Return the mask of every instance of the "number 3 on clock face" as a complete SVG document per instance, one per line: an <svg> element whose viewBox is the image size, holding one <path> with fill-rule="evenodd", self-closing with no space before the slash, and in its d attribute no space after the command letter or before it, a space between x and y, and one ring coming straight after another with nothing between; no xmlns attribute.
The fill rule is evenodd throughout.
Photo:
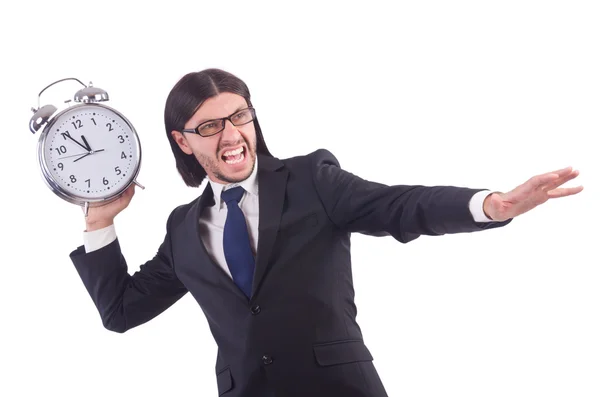
<svg viewBox="0 0 600 397"><path fill-rule="evenodd" d="M139 170L141 158L140 143L134 128L126 118L115 110L101 104L86 104L74 106L59 114L46 129L47 133L40 137L40 161L47 180L55 192L71 202L87 201L91 202L107 200L116 196L135 179Z"/></svg>

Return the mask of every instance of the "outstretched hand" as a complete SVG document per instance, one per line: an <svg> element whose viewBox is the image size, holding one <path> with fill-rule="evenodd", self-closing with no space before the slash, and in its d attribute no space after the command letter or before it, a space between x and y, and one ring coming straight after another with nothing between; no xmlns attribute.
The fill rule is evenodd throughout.
<svg viewBox="0 0 600 397"><path fill-rule="evenodd" d="M563 169L535 176L507 193L494 193L488 196L484 202L484 211L488 217L496 221L504 221L522 214L529 211L539 205L544 203L550 199L569 196L579 193L583 190L583 186L564 188L560 188L561 185L575 178L579 175L578 171L568 167Z"/></svg>

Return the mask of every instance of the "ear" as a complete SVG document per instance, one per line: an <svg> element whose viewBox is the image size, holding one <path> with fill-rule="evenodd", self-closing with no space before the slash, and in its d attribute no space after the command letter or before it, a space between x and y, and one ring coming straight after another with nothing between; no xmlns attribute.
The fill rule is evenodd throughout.
<svg viewBox="0 0 600 397"><path fill-rule="evenodd" d="M189 155L191 155L193 152L191 148L188 143L187 139L185 137L181 132L174 130L171 133L171 134L173 138L183 152Z"/></svg>

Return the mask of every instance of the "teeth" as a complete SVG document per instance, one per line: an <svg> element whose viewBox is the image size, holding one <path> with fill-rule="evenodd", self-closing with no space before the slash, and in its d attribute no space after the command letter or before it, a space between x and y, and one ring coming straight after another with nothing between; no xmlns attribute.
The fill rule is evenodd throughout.
<svg viewBox="0 0 600 397"><path fill-rule="evenodd" d="M242 153L243 149L243 147L241 147L235 150L229 151L228 151L223 154L225 156L233 156Z"/></svg>
<svg viewBox="0 0 600 397"><path fill-rule="evenodd" d="M231 165L239 163L244 160L244 154L241 154L238 159L234 160L227 160L225 161L226 163Z"/></svg>

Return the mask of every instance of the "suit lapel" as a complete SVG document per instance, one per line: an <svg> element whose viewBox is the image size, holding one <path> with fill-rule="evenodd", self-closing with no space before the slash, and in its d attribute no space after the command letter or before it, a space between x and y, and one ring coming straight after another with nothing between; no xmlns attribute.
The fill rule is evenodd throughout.
<svg viewBox="0 0 600 397"><path fill-rule="evenodd" d="M288 170L283 167L283 163L277 158L259 155L258 165L259 207L259 225L257 255L253 282L252 295L253 297L260 286L268 267L269 260L278 231L282 214L288 175Z"/></svg>

